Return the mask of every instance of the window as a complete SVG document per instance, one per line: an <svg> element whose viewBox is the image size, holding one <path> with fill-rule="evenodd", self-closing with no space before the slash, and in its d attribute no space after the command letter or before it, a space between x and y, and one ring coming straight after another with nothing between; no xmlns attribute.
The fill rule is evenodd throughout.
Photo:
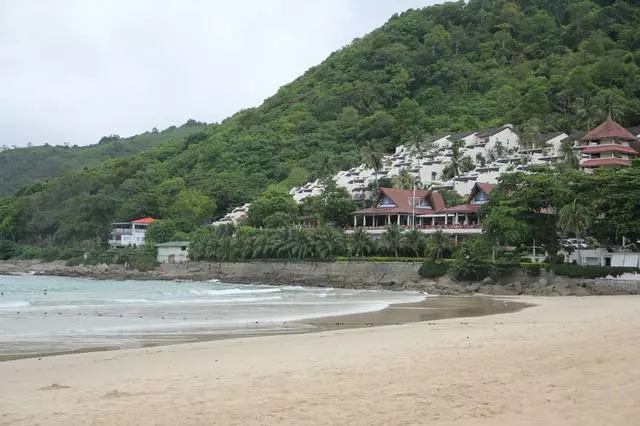
<svg viewBox="0 0 640 426"><path fill-rule="evenodd" d="M385 195L381 200L379 203L378 207L385 208L392 208L396 207L396 205L389 197Z"/></svg>

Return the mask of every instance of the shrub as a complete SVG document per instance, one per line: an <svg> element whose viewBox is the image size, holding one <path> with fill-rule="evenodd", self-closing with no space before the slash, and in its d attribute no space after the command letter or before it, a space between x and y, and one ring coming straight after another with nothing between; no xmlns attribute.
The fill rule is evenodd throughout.
<svg viewBox="0 0 640 426"><path fill-rule="evenodd" d="M609 275L616 276L624 273L635 272L639 271L636 268L616 267L582 266L573 264L556 264L549 267L556 275L574 278L585 278L590 279L599 278L603 278Z"/></svg>
<svg viewBox="0 0 640 426"><path fill-rule="evenodd" d="M427 259L425 259L422 264L418 272L421 277L426 278L436 278L441 277L447 274L449 267L443 263L437 262Z"/></svg>
<svg viewBox="0 0 640 426"><path fill-rule="evenodd" d="M409 262L418 263L423 261L423 258L405 257L386 257L380 256L358 257L340 256L336 256L334 261L339 261L343 262L347 261L370 262Z"/></svg>
<svg viewBox="0 0 640 426"><path fill-rule="evenodd" d="M2 240L1 242L0 240L0 260L7 260L12 258L15 254L15 244L11 241L6 240Z"/></svg>

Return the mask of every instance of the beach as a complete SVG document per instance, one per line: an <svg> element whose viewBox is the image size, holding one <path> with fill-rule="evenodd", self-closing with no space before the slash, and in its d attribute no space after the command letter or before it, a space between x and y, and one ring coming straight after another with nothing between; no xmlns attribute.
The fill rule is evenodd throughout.
<svg viewBox="0 0 640 426"><path fill-rule="evenodd" d="M305 334L256 337L169 346L19 360L0 363L0 425L52 424L133 425L407 425L417 424L442 425L635 425L640 414L640 371L637 360L640 349L640 298L635 296L540 298L521 297L516 300L537 305L514 313Z"/></svg>

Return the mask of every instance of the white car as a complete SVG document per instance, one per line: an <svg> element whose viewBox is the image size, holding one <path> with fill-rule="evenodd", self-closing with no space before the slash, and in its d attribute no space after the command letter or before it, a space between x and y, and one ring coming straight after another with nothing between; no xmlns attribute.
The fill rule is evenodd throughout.
<svg viewBox="0 0 640 426"><path fill-rule="evenodd" d="M561 247L564 249L574 249L572 250L581 249L587 249L588 245L585 240L581 239L573 238L569 238L571 239L565 239L561 241Z"/></svg>

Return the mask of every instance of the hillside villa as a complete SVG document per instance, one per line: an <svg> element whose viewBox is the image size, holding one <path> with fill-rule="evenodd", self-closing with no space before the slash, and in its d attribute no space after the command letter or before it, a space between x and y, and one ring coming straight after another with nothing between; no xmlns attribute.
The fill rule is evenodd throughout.
<svg viewBox="0 0 640 426"><path fill-rule="evenodd" d="M633 159L637 158L640 154L630 144L638 141L634 134L633 134L617 123L609 116L607 120L599 126L589 132L585 135L577 142L575 147L578 151L581 158L580 165L583 170L588 170L599 167L616 166L630 167Z"/></svg>
<svg viewBox="0 0 640 426"><path fill-rule="evenodd" d="M380 188L380 192L374 200L373 207L353 212L353 228L361 228L374 235L383 233L389 225L398 225L407 229L416 229L428 234L440 231L457 237L462 236L478 235L482 233L481 223L478 213L481 206L489 200L489 195L495 185L476 182L465 204L450 207L446 207L443 197L437 190L405 190L386 188Z"/></svg>
<svg viewBox="0 0 640 426"><path fill-rule="evenodd" d="M156 221L154 218L148 217L128 222L113 223L108 243L110 247L136 247L144 244L146 233L150 225Z"/></svg>

